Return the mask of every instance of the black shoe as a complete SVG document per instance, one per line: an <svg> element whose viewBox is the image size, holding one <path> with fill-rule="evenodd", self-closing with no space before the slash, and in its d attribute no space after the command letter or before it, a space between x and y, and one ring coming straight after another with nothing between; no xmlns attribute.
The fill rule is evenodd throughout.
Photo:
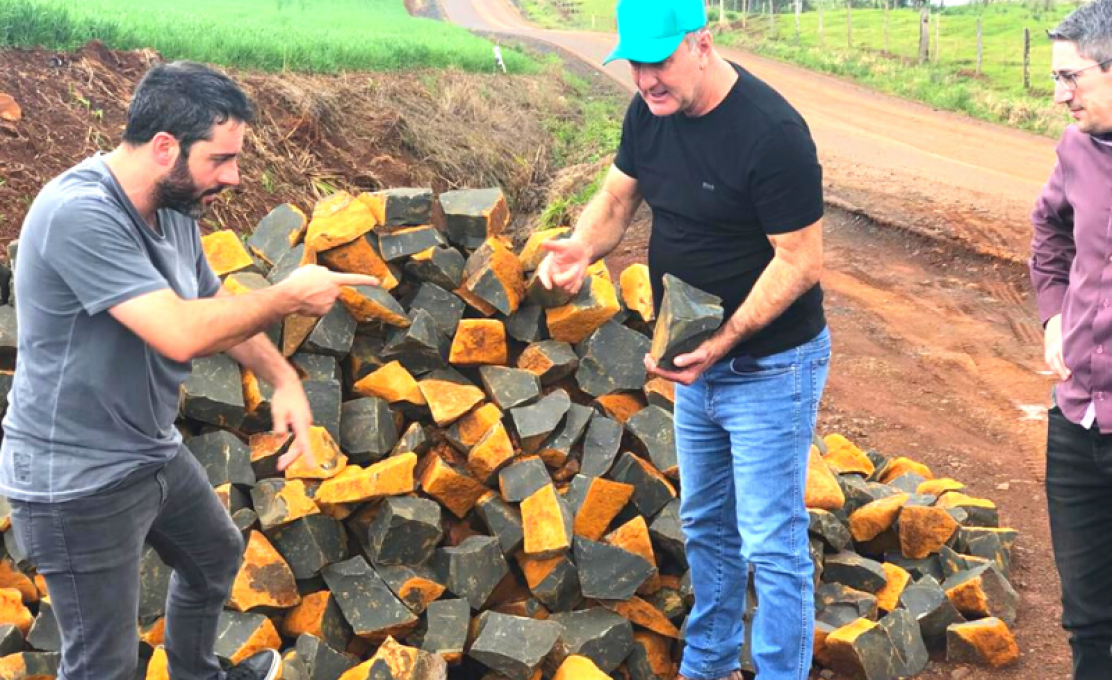
<svg viewBox="0 0 1112 680"><path fill-rule="evenodd" d="M278 652L272 649L266 649L244 660L227 671L225 680L274 680L280 676L282 665L282 659Z"/></svg>

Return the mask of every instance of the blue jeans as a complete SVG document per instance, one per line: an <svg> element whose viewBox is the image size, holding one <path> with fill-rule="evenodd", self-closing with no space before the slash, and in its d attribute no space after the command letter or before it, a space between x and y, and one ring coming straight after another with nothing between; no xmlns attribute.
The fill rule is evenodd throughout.
<svg viewBox="0 0 1112 680"><path fill-rule="evenodd" d="M813 567L809 554L808 517L804 504L808 456L819 403L829 370L830 336L825 328L817 337L795 348L769 357L724 359L711 367L692 386L676 386L675 425L681 483L681 516L695 599L688 621L681 673L694 680L714 680L738 669L749 567L753 566L758 605L752 631L752 655L759 680L806 680L811 665L814 610Z"/></svg>
<svg viewBox="0 0 1112 680"><path fill-rule="evenodd" d="M140 590L140 566L145 542L150 544L172 571L166 611L165 645L171 676L176 680L216 680L224 676L214 652L218 620L243 558L244 540L212 489L205 470L184 445L174 457L159 469L133 476L120 485L89 496L54 504L12 501L12 526L18 545L45 579L62 637L61 665L57 680L132 680L138 664L139 641L137 624Z"/></svg>

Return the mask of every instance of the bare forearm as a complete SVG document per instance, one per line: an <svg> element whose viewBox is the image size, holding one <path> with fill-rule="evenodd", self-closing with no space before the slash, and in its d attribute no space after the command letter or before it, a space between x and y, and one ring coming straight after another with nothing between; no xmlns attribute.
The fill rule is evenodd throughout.
<svg viewBox="0 0 1112 680"><path fill-rule="evenodd" d="M758 279L745 301L727 321L716 334L724 344L726 348L730 348L766 327L782 314L798 299L818 282L821 272L821 259L816 263L809 258L794 260L775 257Z"/></svg>
<svg viewBox="0 0 1112 680"><path fill-rule="evenodd" d="M294 311L294 303L277 287L237 295L228 294L222 290L216 297L182 302L183 334L190 356L205 356L231 350L251 341L254 348L254 338L275 323L279 322ZM261 339L274 348L265 336Z"/></svg>
<svg viewBox="0 0 1112 680"><path fill-rule="evenodd" d="M270 340L265 333L258 333L242 343L228 349L226 353L261 379L272 386L279 386L286 382L299 379L296 371Z"/></svg>
<svg viewBox="0 0 1112 680"><path fill-rule="evenodd" d="M594 262L610 253L621 240L632 219L637 206L633 201L623 201L603 189L589 203L578 220L574 232L574 238L587 245L591 253L590 260Z"/></svg>

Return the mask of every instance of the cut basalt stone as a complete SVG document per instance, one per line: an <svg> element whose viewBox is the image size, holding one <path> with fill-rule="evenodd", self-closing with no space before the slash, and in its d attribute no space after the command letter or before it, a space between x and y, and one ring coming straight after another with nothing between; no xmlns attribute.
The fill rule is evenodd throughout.
<svg viewBox="0 0 1112 680"><path fill-rule="evenodd" d="M500 366L489 365L482 366L479 370L483 385L485 390L497 407L504 411L530 403L539 397L541 384L536 375L527 371Z"/></svg>
<svg viewBox="0 0 1112 680"><path fill-rule="evenodd" d="M240 428L246 416L246 412L242 388L240 367L230 356L219 354L193 360L191 373L182 386L182 415L209 424L231 429Z"/></svg>
<svg viewBox="0 0 1112 680"><path fill-rule="evenodd" d="M678 477L678 463L672 414L658 406L648 406L632 416L625 422L625 428L646 450L654 466L663 473L674 478Z"/></svg>
<svg viewBox="0 0 1112 680"><path fill-rule="evenodd" d="M388 403L381 399L369 397L345 402L341 408L340 433L339 444L353 462L362 463L372 462L382 459L399 442L394 417Z"/></svg>
<svg viewBox="0 0 1112 680"><path fill-rule="evenodd" d="M509 572L509 568L504 559L498 539L485 536L471 536L457 546L437 549L432 565L439 577L440 581L446 584L450 592L459 597L466 599L474 610L482 610L484 605L496 587Z"/></svg>
<svg viewBox="0 0 1112 680"><path fill-rule="evenodd" d="M723 318L722 299L700 290L667 273L663 277L663 298L652 341L651 354L658 366L667 370L676 370L672 362L675 357L692 351L715 332L721 325Z"/></svg>
<svg viewBox="0 0 1112 680"><path fill-rule="evenodd" d="M495 612L484 612L477 621L478 633L468 653L470 657L509 680L530 680L541 663L551 651L562 633L562 627L557 622L538 620L502 614Z"/></svg>
<svg viewBox="0 0 1112 680"><path fill-rule="evenodd" d="M580 360L575 376L580 389L594 397L621 391L641 390L645 384L646 374L643 358L649 349L649 340L644 335L613 322L604 325L588 337L577 349Z"/></svg>

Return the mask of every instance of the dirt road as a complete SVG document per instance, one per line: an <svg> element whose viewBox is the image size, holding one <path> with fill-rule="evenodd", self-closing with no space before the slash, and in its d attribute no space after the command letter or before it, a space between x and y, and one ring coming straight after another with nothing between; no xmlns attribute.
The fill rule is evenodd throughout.
<svg viewBox="0 0 1112 680"><path fill-rule="evenodd" d="M820 431L841 431L867 447L921 459L940 475L957 477L999 504L1003 521L1022 531L1014 580L1024 604L1016 632L1023 658L1018 666L1006 670L962 669L938 663L923 677L935 680L1068 679L1068 649L1059 627L1058 585L1051 556L1042 479L1046 400L1050 384L1041 361L1041 337L1023 264L1029 239L1028 212L1054 161L1054 141L973 120L870 91L839 80L747 54L727 54L781 91L802 113L812 128L825 170L826 196L832 205L826 219L827 267L823 279L835 348L829 386L820 412ZM613 45L613 37L602 34L543 30L529 27L505 0L440 0L448 19L475 30L505 33L552 43L595 66ZM644 211L610 260L612 270L644 257L649 222ZM604 71L629 88L626 66L617 63Z"/></svg>

